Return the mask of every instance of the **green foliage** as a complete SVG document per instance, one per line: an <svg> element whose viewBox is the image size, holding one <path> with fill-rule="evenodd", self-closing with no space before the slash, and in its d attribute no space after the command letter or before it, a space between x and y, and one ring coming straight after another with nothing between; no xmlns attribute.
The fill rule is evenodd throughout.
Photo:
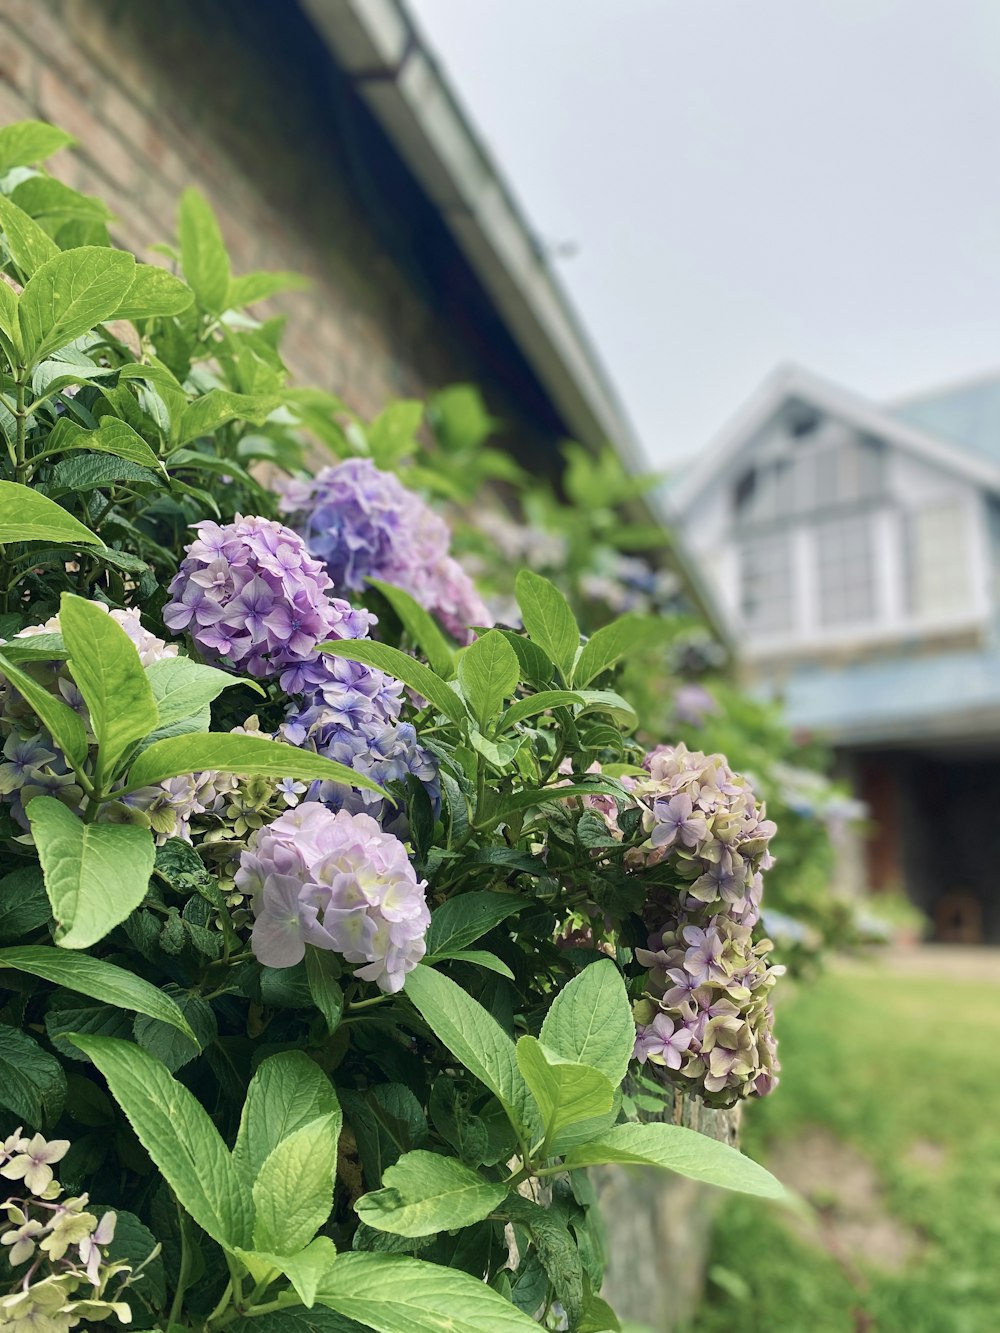
<svg viewBox="0 0 1000 1333"><path fill-rule="evenodd" d="M0 130L0 291L0 719L17 744L30 717L29 756L3 762L0 836L11 867L0 881L0 1100L16 1122L72 1140L66 1182L118 1214L122 1261L147 1267L136 1324L201 1333L515 1333L566 1313L573 1333L618 1328L599 1297L601 1253L579 1167L587 1161L632 1161L774 1197L777 1182L733 1150L672 1128L631 1123L621 1091L634 1044L645 882L625 861L646 836L626 781L644 753L623 671L676 636L676 623L629 613L583 639L594 617L574 585L527 569L515 581L524 632L492 628L459 647L409 591L372 579L378 637L331 641L321 651L383 671L408 688L400 717L417 731L436 781L378 781L310 749L273 740L289 703L277 680L238 678L227 657L207 666L187 648L149 663L117 614L142 610L143 628L168 638L162 612L193 524L277 513L277 498L253 469L300 473L322 447L339 458L353 452L452 502L471 503L485 484L522 487L522 469L488 441L498 426L471 385L442 390L430 404L399 402L361 423L331 393L288 385L275 322L260 322L245 308L303 284L293 273L235 274L210 203L194 189L182 196L172 270L143 263L111 244L106 205L59 182L36 164L70 141L58 129L33 122ZM266 885L245 884L250 840L317 781L398 829L432 909L424 962L407 973L403 990L376 990L354 960L314 935L293 967L265 967L255 955ZM640 545L643 533L617 512L645 490L612 457L566 448L568 506L540 486L537 512L559 513L568 550L593 553ZM160 807L177 796L206 819L187 843ZM52 745L59 770L32 784L19 771ZM522 1197L526 1181L552 1183L551 1208ZM599 797L621 819L614 836L590 802Z"/></svg>

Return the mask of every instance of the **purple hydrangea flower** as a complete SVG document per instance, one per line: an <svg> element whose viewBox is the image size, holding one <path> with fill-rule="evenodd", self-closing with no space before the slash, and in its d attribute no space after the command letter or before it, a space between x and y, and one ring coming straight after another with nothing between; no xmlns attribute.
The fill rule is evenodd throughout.
<svg viewBox="0 0 1000 1333"><path fill-rule="evenodd" d="M369 459L353 458L321 470L313 479L288 481L284 486L281 508L313 553L323 561L336 586L359 592L370 577L399 585L439 619L456 638L466 640L469 626L491 624L488 612L467 574L449 554L450 533L446 523L392 473L380 471Z"/></svg>
<svg viewBox="0 0 1000 1333"><path fill-rule="evenodd" d="M674 1021L665 1013L657 1013L651 1024L638 1027L634 1053L634 1057L642 1064L648 1060L675 1070L681 1069L683 1055L691 1045L693 1038L692 1032L683 1026L675 1027Z"/></svg>
<svg viewBox="0 0 1000 1333"><path fill-rule="evenodd" d="M207 661L224 661L261 679L279 677L282 687L291 694L322 687L331 677L331 661L316 651L317 645L330 639L363 637L375 620L370 614L328 594L334 585L320 563L310 555L300 535L282 525L260 517L240 517L224 527L208 521L194 525L197 535L169 588L172 598L163 611L164 622L173 632L188 632Z"/></svg>
<svg viewBox="0 0 1000 1333"><path fill-rule="evenodd" d="M302 803L260 830L242 854L235 882L240 890L251 895L254 918L251 945L261 964L274 967L289 967L303 959L306 944L338 953L357 967L356 974L390 993L401 989L406 975L422 959L430 916L425 896L426 882L418 881L402 842L382 830L371 816L341 810L335 813L319 803Z"/></svg>

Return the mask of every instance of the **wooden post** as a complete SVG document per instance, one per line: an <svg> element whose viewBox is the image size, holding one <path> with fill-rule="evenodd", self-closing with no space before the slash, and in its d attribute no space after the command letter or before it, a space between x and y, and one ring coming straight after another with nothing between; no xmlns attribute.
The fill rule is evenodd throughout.
<svg viewBox="0 0 1000 1333"><path fill-rule="evenodd" d="M594 1169L593 1176L606 1231L608 1262L601 1294L621 1318L643 1323L656 1333L670 1333L693 1316L703 1289L716 1191L686 1178L647 1168L610 1166ZM701 1100L674 1090L672 1121L737 1147L739 1133L740 1107L721 1111L706 1107Z"/></svg>

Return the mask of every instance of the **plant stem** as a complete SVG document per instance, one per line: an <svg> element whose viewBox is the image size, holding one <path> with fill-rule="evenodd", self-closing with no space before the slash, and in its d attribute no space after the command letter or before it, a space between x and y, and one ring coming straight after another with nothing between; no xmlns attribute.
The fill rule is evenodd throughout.
<svg viewBox="0 0 1000 1333"><path fill-rule="evenodd" d="M187 1232L186 1217L179 1204L175 1199L175 1205L177 1210L181 1247L181 1253L177 1284L170 1310L168 1322L172 1324L179 1322L182 1310L184 1298L191 1274L192 1258Z"/></svg>
<svg viewBox="0 0 1000 1333"><path fill-rule="evenodd" d="M16 432L14 466L15 464L15 481L20 484L26 484L30 477L31 470L26 458L26 435L25 382L21 377L25 372L21 369L15 382L16 386L16 406L15 410Z"/></svg>

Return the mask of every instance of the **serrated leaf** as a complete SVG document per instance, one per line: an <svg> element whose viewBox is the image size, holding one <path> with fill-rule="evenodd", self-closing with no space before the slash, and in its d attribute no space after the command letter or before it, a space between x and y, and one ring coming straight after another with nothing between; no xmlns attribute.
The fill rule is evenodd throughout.
<svg viewBox="0 0 1000 1333"><path fill-rule="evenodd" d="M661 1167L690 1178L731 1190L767 1198L784 1199L788 1194L779 1181L761 1166L731 1146L681 1126L654 1123L644 1124L626 1123L613 1128L594 1141L574 1148L565 1155L564 1163L567 1168L614 1163Z"/></svg>
<svg viewBox="0 0 1000 1333"><path fill-rule="evenodd" d="M339 967L335 956L328 950L318 949L311 945L306 945L305 968L310 995L326 1022L329 1033L333 1033L339 1026L343 1012L344 996L338 979Z"/></svg>
<svg viewBox="0 0 1000 1333"><path fill-rule="evenodd" d="M479 1279L465 1273L404 1256L352 1253L340 1255L316 1293L316 1300L363 1324L377 1333L537 1333L538 1325Z"/></svg>
<svg viewBox="0 0 1000 1333"><path fill-rule="evenodd" d="M458 950L432 956L427 956L425 961L430 965L446 961L458 961L481 967L513 981L514 974L508 965L494 955L486 951L478 950Z"/></svg>
<svg viewBox="0 0 1000 1333"><path fill-rule="evenodd" d="M51 914L40 866L30 863L17 868L0 878L0 942L19 942L49 922Z"/></svg>
<svg viewBox="0 0 1000 1333"><path fill-rule="evenodd" d="M362 1196L354 1206L359 1217L368 1225L378 1230L409 1237L429 1236L438 1232L472 1225L486 1217L505 1199L507 1192L504 1184L490 1181L455 1159L417 1149L404 1155L383 1174L383 1188Z"/></svg>
<svg viewBox="0 0 1000 1333"><path fill-rule="evenodd" d="M26 672L9 660L4 652L0 657L0 673L19 691L41 721L72 767L78 770L82 768L88 754L88 742L86 730L80 716L61 698L51 693L38 683Z"/></svg>
<svg viewBox="0 0 1000 1333"><path fill-rule="evenodd" d="M144 668L158 712L158 729L193 715L210 703L226 689L245 684L263 696L264 692L256 681L243 679L184 657L178 656L159 660Z"/></svg>
<svg viewBox="0 0 1000 1333"><path fill-rule="evenodd" d="M567 684L571 683L574 659L580 640L579 628L566 599L551 581L528 570L520 570L515 581L515 594L521 611L523 624L533 642L545 652Z"/></svg>
<svg viewBox="0 0 1000 1333"><path fill-rule="evenodd" d="M337 1146L342 1120L338 1106L335 1111L307 1123L279 1141L262 1163L252 1187L255 1215L253 1237L254 1247L277 1254L295 1254L306 1246L328 1219L333 1203L333 1188L337 1159Z"/></svg>
<svg viewBox="0 0 1000 1333"><path fill-rule="evenodd" d="M635 1043L635 1025L623 978L614 962L606 958L589 965L560 991L550 1007L542 1024L540 1039L545 1046L563 1058L599 1069L616 1088L620 1085L628 1069Z"/></svg>
<svg viewBox="0 0 1000 1333"><path fill-rule="evenodd" d="M439 955L460 949L480 938L491 929L519 911L525 905L523 897L516 894L503 894L490 891L473 891L456 895L434 910L426 939L427 954Z"/></svg>
<svg viewBox="0 0 1000 1333"><path fill-rule="evenodd" d="M329 1077L302 1052L284 1052L262 1060L250 1083L233 1152L233 1163L250 1184L256 1179L264 1162L278 1144L311 1122L339 1114L339 1104ZM339 1138L339 1125L334 1124L333 1138Z"/></svg>
<svg viewBox="0 0 1000 1333"><path fill-rule="evenodd" d="M36 490L13 482L0 481L0 543L44 541L74 545L104 547L103 541L56 503Z"/></svg>
<svg viewBox="0 0 1000 1333"><path fill-rule="evenodd" d="M214 1241L226 1247L251 1248L253 1206L249 1186L235 1167L223 1140L205 1110L189 1090L173 1078L159 1061L132 1043L109 1038L79 1036L74 1043L88 1055L107 1080L108 1087L141 1142L185 1210Z"/></svg>
<svg viewBox="0 0 1000 1333"><path fill-rule="evenodd" d="M444 680L454 675L454 651L434 619L410 594L395 585L376 579L367 581L382 594L390 604L412 640L426 656L432 670Z"/></svg>
<svg viewBox="0 0 1000 1333"><path fill-rule="evenodd" d="M272 1275L283 1274L288 1277L297 1295L308 1310L313 1307L319 1285L336 1259L336 1250L332 1240L325 1236L319 1236L303 1249L294 1254L284 1255L257 1250L251 1251L236 1248L235 1253L247 1267L255 1281L260 1282ZM324 1323L314 1324L306 1323L301 1311L291 1311L267 1316L246 1325L254 1330L268 1333L272 1319L283 1320L293 1313L301 1317L305 1323L289 1326L298 1329L303 1327L328 1328ZM330 1326L334 1333L350 1333L346 1324L339 1323ZM351 1325L361 1333L360 1326Z"/></svg>
<svg viewBox="0 0 1000 1333"><path fill-rule="evenodd" d="M158 724L157 707L136 647L123 628L99 605L72 594L63 592L60 603L60 627L69 656L68 667L87 705L91 727L98 741L97 785L103 792L125 750L152 731Z"/></svg>
<svg viewBox="0 0 1000 1333"><path fill-rule="evenodd" d="M179 446L204 436L211 436L224 424L233 420L244 420L260 426L280 403L276 396L240 394L220 389L213 389L189 403L181 415L177 429L175 443Z"/></svg>
<svg viewBox="0 0 1000 1333"><path fill-rule="evenodd" d="M152 471L164 472L164 465L144 439L126 422L117 418L105 417L96 431L83 431L73 437L66 447L73 450L87 450L111 454Z"/></svg>
<svg viewBox="0 0 1000 1333"><path fill-rule="evenodd" d="M344 786L369 790L387 799L393 799L378 784L344 765L290 745L256 736L213 733L175 736L155 743L140 754L130 769L128 785L121 795L164 781L172 777L207 770L239 774L243 776L289 777L305 780L319 779L338 783Z"/></svg>
<svg viewBox="0 0 1000 1333"><path fill-rule="evenodd" d="M128 916L144 899L154 862L153 838L147 829L126 825L86 824L56 798L40 795L29 802L26 811L42 865L46 889L56 923L55 942L64 948L82 949L91 947Z"/></svg>
<svg viewBox="0 0 1000 1333"><path fill-rule="evenodd" d="M190 307L194 300L194 292L185 282L158 265L137 263L132 281L121 303L114 313L114 318L133 320L179 314Z"/></svg>
<svg viewBox="0 0 1000 1333"><path fill-rule="evenodd" d="M0 967L9 967L46 980L72 991L111 1005L143 1015L172 1027L193 1040L194 1032L175 1001L155 986L125 969L85 954L67 954L64 950L49 946L20 946L0 949Z"/></svg>
<svg viewBox="0 0 1000 1333"><path fill-rule="evenodd" d="M195 189L189 188L183 192L179 213L178 228L182 268L186 279L201 305L211 313L221 314L225 307L230 283L230 265L228 255L215 214L203 195Z"/></svg>
<svg viewBox="0 0 1000 1333"><path fill-rule="evenodd" d="M518 1067L514 1044L490 1013L452 980L424 965L420 965L406 976L405 992L439 1040L464 1066L499 1099L520 1136L527 1138L536 1119L527 1086Z"/></svg>
<svg viewBox="0 0 1000 1333"><path fill-rule="evenodd" d="M612 1108L614 1090L608 1078L599 1070L587 1065L560 1059L528 1034L519 1038L516 1048L518 1066L538 1106L545 1132L545 1139L549 1150L560 1129L578 1122L607 1114Z"/></svg>
<svg viewBox="0 0 1000 1333"><path fill-rule="evenodd" d="M540 692L517 701L504 712L500 727L501 731L511 728L518 723L552 709L562 707L571 707L584 704L582 695L569 691L554 690Z"/></svg>
<svg viewBox="0 0 1000 1333"><path fill-rule="evenodd" d="M65 146L75 143L73 136L50 124L36 120L26 120L13 123L0 129L0 177L14 167L29 166L46 159Z"/></svg>
<svg viewBox="0 0 1000 1333"><path fill-rule="evenodd" d="M62 1110L66 1089L65 1075L57 1059L44 1050L26 1032L4 1025L0 1027L0 1103L27 1125L39 1127L54 1123Z"/></svg>
<svg viewBox="0 0 1000 1333"><path fill-rule="evenodd" d="M60 253L59 247L35 220L8 197L0 194L0 220L10 252L19 269L26 275L31 275L47 261ZM17 341L20 345L20 328L18 327Z"/></svg>
<svg viewBox="0 0 1000 1333"><path fill-rule="evenodd" d="M16 352L20 353L21 343L20 329L18 319L18 300L17 296L4 280L0 277L0 329L10 340Z"/></svg>
<svg viewBox="0 0 1000 1333"><path fill-rule="evenodd" d="M218 1037L218 1029L216 1019L210 1004L196 992L186 991L170 984L167 989L174 993L176 1006L190 1028L187 1034L179 1030L176 1024L169 1025L157 1017L139 1014L134 1022L133 1031L137 1044L161 1061L172 1074L195 1058Z"/></svg>
<svg viewBox="0 0 1000 1333"><path fill-rule="evenodd" d="M642 616L630 613L597 630L583 646L573 675L573 684L582 687L614 666L629 653L641 651L657 643L668 641L673 632L669 619Z"/></svg>
<svg viewBox="0 0 1000 1333"><path fill-rule="evenodd" d="M27 282L19 299L19 318L25 357L30 366L112 316L126 294L134 276L135 260L129 253L100 246L85 246L58 254L41 265Z"/></svg>
<svg viewBox="0 0 1000 1333"><path fill-rule="evenodd" d="M495 630L489 630L475 640L460 656L458 666L458 680L467 703L484 730L500 711L505 699L513 695L519 680L519 664L515 652L500 633Z"/></svg>
<svg viewBox="0 0 1000 1333"><path fill-rule="evenodd" d="M462 725L468 718L467 710L459 695L435 673L415 659L395 648L368 640L348 639L318 645L321 651L380 669L407 685L425 698L443 714L458 725Z"/></svg>
<svg viewBox="0 0 1000 1333"><path fill-rule="evenodd" d="M46 484L46 490L54 499L69 493L82 493L124 482L152 485L157 481L156 472L109 452L75 453L54 465L50 479Z"/></svg>

